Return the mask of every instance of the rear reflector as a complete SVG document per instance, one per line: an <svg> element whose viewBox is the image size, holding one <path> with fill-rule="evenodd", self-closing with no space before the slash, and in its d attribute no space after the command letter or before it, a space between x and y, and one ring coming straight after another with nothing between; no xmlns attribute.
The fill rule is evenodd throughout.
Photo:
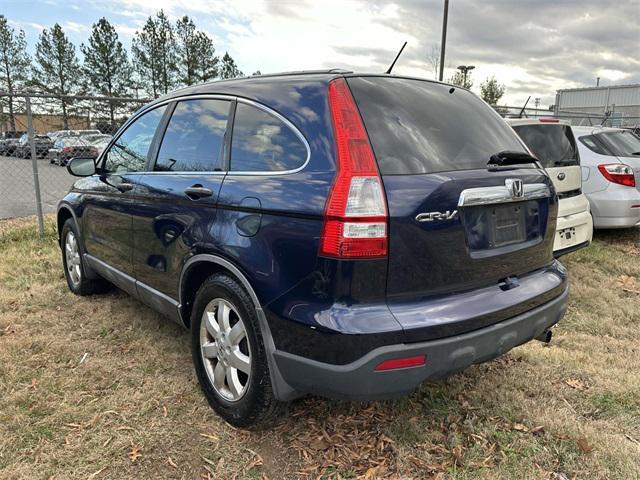
<svg viewBox="0 0 640 480"><path fill-rule="evenodd" d="M422 366L426 364L426 355L415 356L402 358L392 359L386 360L377 365L374 370L377 371L383 371L399 369Z"/></svg>
<svg viewBox="0 0 640 480"><path fill-rule="evenodd" d="M558 123L560 119L554 118L543 117L538 119L540 123Z"/></svg>
<svg viewBox="0 0 640 480"><path fill-rule="evenodd" d="M632 168L624 164L618 164L604 164L598 165L598 169L607 180L613 183L631 187L635 187L636 184L634 174Z"/></svg>
<svg viewBox="0 0 640 480"><path fill-rule="evenodd" d="M339 78L329 83L328 96L336 146L337 173L325 206L324 221L320 246L320 255L338 258L374 258L387 256L387 207L382 183L372 149L360 115L345 79Z"/></svg>

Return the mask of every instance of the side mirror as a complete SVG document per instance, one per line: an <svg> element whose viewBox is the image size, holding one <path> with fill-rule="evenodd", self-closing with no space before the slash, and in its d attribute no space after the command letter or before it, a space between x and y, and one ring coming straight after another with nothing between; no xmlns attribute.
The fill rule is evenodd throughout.
<svg viewBox="0 0 640 480"><path fill-rule="evenodd" d="M95 159L90 157L74 157L69 161L67 165L67 169L70 174L74 176L81 177L85 177L90 176L96 173Z"/></svg>

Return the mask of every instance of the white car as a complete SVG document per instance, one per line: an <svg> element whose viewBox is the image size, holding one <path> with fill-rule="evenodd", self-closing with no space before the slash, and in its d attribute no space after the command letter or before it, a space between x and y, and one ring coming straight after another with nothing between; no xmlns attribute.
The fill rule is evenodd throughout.
<svg viewBox="0 0 640 480"><path fill-rule="evenodd" d="M625 228L640 226L640 137L628 130L602 127L574 127L573 132L577 139L581 159L583 190L590 202L595 228Z"/></svg>
<svg viewBox="0 0 640 480"><path fill-rule="evenodd" d="M580 160L575 140L568 122L552 118L525 118L521 119L506 119L546 170L552 180L558 196L559 203L556 232L554 243L554 255L558 257L589 245L593 235L593 220L590 212L589 203L582 191Z"/></svg>

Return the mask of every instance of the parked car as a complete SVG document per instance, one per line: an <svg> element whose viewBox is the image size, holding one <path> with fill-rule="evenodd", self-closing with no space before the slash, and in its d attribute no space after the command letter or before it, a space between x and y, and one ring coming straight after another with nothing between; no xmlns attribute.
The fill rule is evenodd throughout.
<svg viewBox="0 0 640 480"><path fill-rule="evenodd" d="M34 138L36 153L36 158L46 158L49 150L53 144L51 140L47 135L41 134L35 134ZM16 146L16 155L21 158L31 158L31 145L29 141L29 135L25 132L19 139Z"/></svg>
<svg viewBox="0 0 640 480"><path fill-rule="evenodd" d="M508 122L545 168L554 184L559 200L558 214L554 247L554 255L558 257L589 245L592 239L593 231L593 222L590 212L589 202L582 191L582 182L579 152L569 122L553 118L522 118L518 119L507 119Z"/></svg>
<svg viewBox="0 0 640 480"><path fill-rule="evenodd" d="M346 399L378 399L407 394L423 382L493 358L533 338L550 340L550 328L563 317L567 304L568 286L566 269L552 256L558 203L551 179L509 126L483 101L465 89L437 82L387 75L362 75L333 70L213 82L176 91L150 103L128 120L99 159L74 158L66 168L80 178L58 206L57 221L65 274L70 290L81 296L102 290L109 281L191 330L193 359L199 382L211 406L230 423L244 427L264 420L278 410L278 404L308 393Z"/></svg>
<svg viewBox="0 0 640 480"><path fill-rule="evenodd" d="M75 157L86 157L97 158L99 153L97 147L90 142L86 136L70 134L58 137L52 148L48 150L48 156L50 163L54 163L62 166L66 166L69 160Z"/></svg>
<svg viewBox="0 0 640 480"><path fill-rule="evenodd" d="M573 131L578 140L582 169L583 190L590 203L595 228L626 228L640 225L640 138L630 131L617 128L595 127L573 127Z"/></svg>
<svg viewBox="0 0 640 480"><path fill-rule="evenodd" d="M0 156L11 156L15 155L18 142L19 138L27 132L21 131L8 131L0 133Z"/></svg>
<svg viewBox="0 0 640 480"><path fill-rule="evenodd" d="M89 135L84 135L85 140L91 145L95 147L99 156L102 152L108 145L112 138L112 136L107 134L93 134Z"/></svg>

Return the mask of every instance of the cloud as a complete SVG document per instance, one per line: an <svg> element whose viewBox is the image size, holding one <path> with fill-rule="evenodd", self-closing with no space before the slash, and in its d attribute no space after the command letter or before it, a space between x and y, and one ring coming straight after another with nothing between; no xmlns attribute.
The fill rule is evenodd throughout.
<svg viewBox="0 0 640 480"><path fill-rule="evenodd" d="M187 14L213 38L218 52L229 51L244 72L260 70L264 73L293 70L337 67L369 72L384 72L404 41L409 42L393 73L433 78L428 55L440 42L443 0L398 0L391 2L380 0L281 0L275 1L227 0L114 0L107 6L102 0L85 0L82 18L60 3L47 7L47 21L31 22L32 17L27 6L23 18L16 17L13 24L25 29L30 36L58 20L77 40L86 37L91 24L104 15L113 23L127 44L148 17L162 8L172 21ZM594 85L597 76L601 76L601 84L640 82L640 8L637 0L618 0L613 7L598 0L485 0L454 0L450 4L445 78L449 78L460 64L475 65L473 90L478 91L480 82L493 75L507 87L507 103L520 104L529 96L541 97L543 105L554 102L555 89Z"/></svg>

